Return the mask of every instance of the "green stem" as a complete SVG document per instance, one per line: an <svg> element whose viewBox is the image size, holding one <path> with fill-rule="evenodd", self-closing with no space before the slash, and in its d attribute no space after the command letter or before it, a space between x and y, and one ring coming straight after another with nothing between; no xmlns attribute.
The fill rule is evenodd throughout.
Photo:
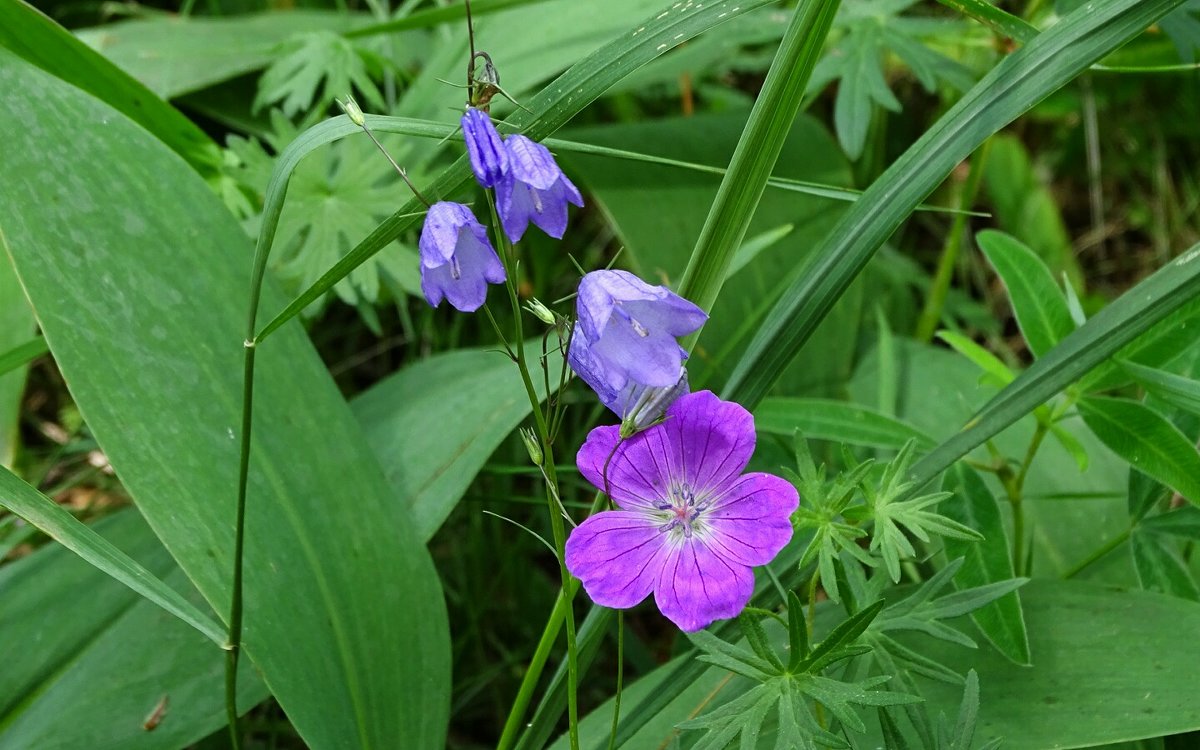
<svg viewBox="0 0 1200 750"><path fill-rule="evenodd" d="M1012 559L1015 575L1020 576L1025 574L1025 551L1024 547L1025 521L1023 506L1023 487L1033 460L1036 454L1049 431L1050 423L1039 420L1019 470L1015 475L1007 465L1002 466L997 472L998 477L1004 487L1012 509L1013 521Z"/></svg>
<svg viewBox="0 0 1200 750"><path fill-rule="evenodd" d="M502 250L501 255L507 266L507 280L505 284L514 318L516 363L532 408L535 429L542 447L544 472L547 485L547 498L554 544L557 555L562 588L564 592L570 589L573 580L565 565L565 529L561 506L558 500L560 496L552 444L546 419L530 373L525 355L522 312L517 294L515 277L517 268L515 250L504 235L492 195L488 193L487 198L495 233ZM564 608L568 657L568 731L572 750L578 750L579 742L577 691L578 675L578 654L573 610L569 602Z"/></svg>
<svg viewBox="0 0 1200 750"><path fill-rule="evenodd" d="M574 598L580 588L580 582L572 577L569 587L560 591L558 599L548 618L537 647L523 678L516 697L506 721L500 740L497 745L497 750L510 750L515 745L524 720L524 716L545 666L547 659ZM605 495L597 492L588 515L596 513L603 507Z"/></svg>
<svg viewBox="0 0 1200 750"><path fill-rule="evenodd" d="M1071 579L1118 547L1129 539L1133 531L1132 526L1102 545L1087 557L1063 574L1063 579Z"/></svg>
<svg viewBox="0 0 1200 750"><path fill-rule="evenodd" d="M960 213L955 215L938 263L936 271L916 328L915 339L927 343L931 341L942 315L946 298L960 253L966 229L967 215ZM970 163L969 171L960 193L959 208L968 211L976 200L991 139L985 141Z"/></svg>
<svg viewBox="0 0 1200 750"><path fill-rule="evenodd" d="M614 701L614 707L609 739L608 750L615 750L617 733L620 714L623 683L623 656L624 640L623 611L618 610L617 615L617 667L616 690Z"/></svg>

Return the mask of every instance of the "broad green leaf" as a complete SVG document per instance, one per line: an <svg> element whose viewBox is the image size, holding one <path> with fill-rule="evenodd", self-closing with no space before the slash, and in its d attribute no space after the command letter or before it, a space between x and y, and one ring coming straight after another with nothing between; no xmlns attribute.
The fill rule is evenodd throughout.
<svg viewBox="0 0 1200 750"><path fill-rule="evenodd" d="M943 541L948 559L963 558L963 565L954 580L957 587L966 589L1012 579L1014 574L1007 536L995 497L975 470L960 462L945 477L942 489L954 492L954 496L940 504L939 509L942 514L980 532L984 538L975 542L946 537ZM1014 591L972 612L971 617L985 637L1003 654L1017 664L1030 664L1029 642L1019 594Z"/></svg>
<svg viewBox="0 0 1200 750"><path fill-rule="evenodd" d="M0 362L0 469L11 465L16 453L21 397L24 391L26 372L25 364L29 361L19 347L28 343L35 327L33 315L8 258L0 255L0 360L8 360L12 354L12 363Z"/></svg>
<svg viewBox="0 0 1200 750"><path fill-rule="evenodd" d="M1078 408L1088 426L1107 446L1137 469L1175 489L1192 502L1200 505L1200 457L1195 446L1182 432L1163 416L1142 403L1124 399L1090 397L1080 400Z"/></svg>
<svg viewBox="0 0 1200 750"><path fill-rule="evenodd" d="M150 750L191 745L226 723L223 693L223 652L210 641L61 546L51 543L25 558L0 568L0 641L6 676L0 683L0 749L85 748L100 750ZM93 528L106 542L123 550L193 604L206 609L206 605L136 511L128 510L97 522ZM267 691L249 663L244 663L239 686L239 705L243 711L265 699ZM152 733L142 725L166 695L166 712Z"/></svg>
<svg viewBox="0 0 1200 750"><path fill-rule="evenodd" d="M1183 562L1167 540L1154 535L1135 532L1131 537L1131 550L1138 579L1143 589L1200 602L1200 590Z"/></svg>
<svg viewBox="0 0 1200 750"><path fill-rule="evenodd" d="M1149 392L1171 406L1193 414L1200 414L1200 381L1195 380L1162 370L1148 367L1131 362L1122 362L1121 367Z"/></svg>
<svg viewBox="0 0 1200 750"><path fill-rule="evenodd" d="M909 474L918 487L936 477L956 460L1035 409L1138 337L1177 311L1188 307L1200 291L1200 264L1190 264L1200 256L1199 245L1137 285L1098 313L1035 363L1012 383L993 398L959 431L919 461Z"/></svg>
<svg viewBox="0 0 1200 750"><path fill-rule="evenodd" d="M1043 356L1075 328L1063 295L1050 271L1029 248L1010 236L993 230L987 230L976 234L977 243L999 275L1007 290L1015 317L1028 346L1035 356Z"/></svg>
<svg viewBox="0 0 1200 750"><path fill-rule="evenodd" d="M935 441L920 430L899 419L888 416L874 409L851 403L811 398L768 398L755 411L755 426L758 431L790 436L798 430L805 438L816 438L867 446L898 450L911 440L915 440L918 446L930 447Z"/></svg>
<svg viewBox="0 0 1200 750"><path fill-rule="evenodd" d="M436 532L500 442L531 413L530 403L514 364L504 353L493 350L462 350L438 355L412 365L375 385L352 402L352 408L396 492L398 502L413 520L421 537L427 540ZM557 388L563 359L553 352L549 361L551 390ZM540 356L540 340L526 343L526 352ZM539 396L545 398L543 377L534 377Z"/></svg>
<svg viewBox="0 0 1200 750"><path fill-rule="evenodd" d="M211 618L192 605L153 574L110 543L59 505L22 481L6 469L0 468L0 505L18 515L102 571L196 629L216 645L225 643L224 629Z"/></svg>
<svg viewBox="0 0 1200 750"><path fill-rule="evenodd" d="M711 3L674 7L646 19L628 33L620 35L577 63L523 104L528 111L518 111L508 118L508 125L535 141L549 136L616 83L641 66L707 30L767 4L770 0L719 0ZM258 335L262 338L296 315L354 269L413 226L423 206L415 197L402 206L323 275L321 279L286 306ZM425 191L432 195L448 196L462 191L471 181L469 163L465 155L441 173ZM307 132L341 129L350 124L347 118L339 117L321 124ZM283 188L273 181L272 188L282 195ZM351 125L338 138L355 131Z"/></svg>
<svg viewBox="0 0 1200 750"><path fill-rule="evenodd" d="M1156 594L1077 582L1034 579L1021 589L1032 653L1047 655L1028 666L1017 665L990 648L971 650L921 637L905 638L925 655L964 673L974 668L983 691L975 733L977 742L1004 737L1003 748L1078 748L1200 730L1200 718L1193 701L1194 664L1200 661L1200 643L1178 635L1200 629L1200 608L1190 602ZM677 697L622 746L628 748L661 747L672 738L674 724L701 710L711 710L742 694L746 682L734 680L714 694L728 673L712 667L676 690ZM676 662L670 662L627 686L622 697L622 716L673 687L668 681ZM580 723L584 748L606 748L612 714L611 700L588 714ZM956 715L962 699L960 686L931 682L920 683L932 714ZM818 614L818 629L844 616L840 608L828 606ZM877 737L855 737L856 747L882 746ZM557 750L567 747L565 738L553 746ZM780 646L787 638L780 632Z"/></svg>
<svg viewBox="0 0 1200 750"><path fill-rule="evenodd" d="M219 148L197 125L151 92L147 88L23 0L0 0L0 44L35 65L104 101L144 127L190 163L199 173L208 178L216 176L221 160Z"/></svg>
<svg viewBox="0 0 1200 750"><path fill-rule="evenodd" d="M1131 39L1183 0L1112 0L1097 2L1067 16L996 66L888 169L845 214L833 232L825 238L808 264L801 269L761 328L722 393L752 409L763 398L831 308L878 249L913 210L964 159L987 138L1087 68L1089 64Z"/></svg>
<svg viewBox="0 0 1200 750"><path fill-rule="evenodd" d="M1140 528L1145 531L1174 536L1192 540L1200 540L1200 508L1193 506L1184 506L1161 514L1142 519L1140 523Z"/></svg>
<svg viewBox="0 0 1200 750"><path fill-rule="evenodd" d="M0 189L0 230L57 362L87 423L155 532L214 609L225 613L229 601L242 377L243 335L249 280L246 237L216 197L180 159L116 111L4 53L0 53L2 153L11 175ZM449 701L449 648L444 600L435 571L411 519L391 502L391 489L337 388L298 326L290 327L260 352L246 529L246 649L300 734L311 747L388 747L401 735L418 747L443 745ZM46 151L68 141L88 159L61 160ZM268 284L266 299L279 304L279 294Z"/></svg>
<svg viewBox="0 0 1200 750"><path fill-rule="evenodd" d="M368 19L365 15L342 12L297 9L284 12L271 12L225 17L160 17L128 20L75 32L81 40L149 88L157 96L170 99L261 68L274 57L280 44L297 33L321 31L345 31L361 25Z"/></svg>

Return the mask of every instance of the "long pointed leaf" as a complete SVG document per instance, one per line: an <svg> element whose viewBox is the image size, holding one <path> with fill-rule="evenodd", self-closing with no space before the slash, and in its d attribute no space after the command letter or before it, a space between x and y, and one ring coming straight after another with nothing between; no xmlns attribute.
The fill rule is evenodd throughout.
<svg viewBox="0 0 1200 750"><path fill-rule="evenodd" d="M940 474L962 456L1030 412L1113 355L1169 315L1193 301L1200 292L1200 263L1192 263L1200 257L1199 244L1106 307L1035 363L985 405L963 430L934 449L912 467L908 478L914 482L914 491Z"/></svg>
<svg viewBox="0 0 1200 750"><path fill-rule="evenodd" d="M0 230L50 346L81 412L149 524L215 611L228 612L241 392L242 323L248 281L245 234L201 179L174 153L114 109L0 50L0 129L6 134L0 152L8 172L0 190ZM392 747L399 736L415 747L442 746L449 709L449 641L444 598L431 560L409 516L392 503L392 492L344 400L301 329L293 325L260 353L255 439L247 510L245 646L284 709L310 747ZM88 158L64 159L57 154L66 142ZM280 295L269 285L266 298L277 303Z"/></svg>
<svg viewBox="0 0 1200 750"><path fill-rule="evenodd" d="M866 263L913 210L964 159L987 138L1087 68L1093 62L1130 39L1177 6L1183 0L1114 0L1090 3L1073 12L998 65L893 164L850 209L814 255L813 261L800 269L751 344L725 388L724 396L752 408L762 399Z"/></svg>
<svg viewBox="0 0 1200 750"><path fill-rule="evenodd" d="M66 510L0 466L0 504L53 538L88 562L191 626L219 645L225 642L224 628L185 599L177 592L88 526L77 519Z"/></svg>

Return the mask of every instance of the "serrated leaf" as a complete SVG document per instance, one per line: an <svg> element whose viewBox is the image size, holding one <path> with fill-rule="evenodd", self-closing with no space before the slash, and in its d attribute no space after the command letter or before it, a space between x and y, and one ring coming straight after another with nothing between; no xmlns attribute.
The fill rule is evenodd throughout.
<svg viewBox="0 0 1200 750"><path fill-rule="evenodd" d="M824 640L814 646L808 657L800 663L799 668L803 670L836 649L849 645L863 633L884 607L885 601L879 600L859 611L841 623L830 632Z"/></svg>

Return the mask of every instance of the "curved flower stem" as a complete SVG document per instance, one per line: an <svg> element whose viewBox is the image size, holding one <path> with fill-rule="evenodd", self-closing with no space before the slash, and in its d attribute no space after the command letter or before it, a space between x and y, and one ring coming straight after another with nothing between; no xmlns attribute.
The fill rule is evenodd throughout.
<svg viewBox="0 0 1200 750"><path fill-rule="evenodd" d="M505 284L514 317L516 363L532 408L535 430L542 446L544 475L547 483L547 498L554 544L557 555L563 592L569 591L573 581L565 563L565 532L564 521L558 499L559 491L552 443L546 417L532 380L525 355L522 312L517 294L515 276L517 267L515 252L503 231L492 195L488 193L487 198L495 234L502 250L500 254L507 267L507 280ZM573 750L579 749L578 708L577 701L578 659L574 616L569 598L559 597L566 600L563 613L566 625L568 660L568 713L570 745Z"/></svg>

